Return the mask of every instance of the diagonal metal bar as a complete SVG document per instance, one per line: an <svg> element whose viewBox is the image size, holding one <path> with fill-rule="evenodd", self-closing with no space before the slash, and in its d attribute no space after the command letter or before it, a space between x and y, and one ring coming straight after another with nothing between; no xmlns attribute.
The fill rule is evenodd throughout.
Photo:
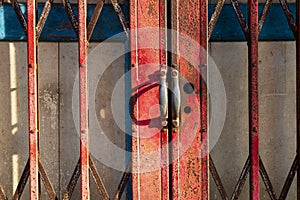
<svg viewBox="0 0 300 200"><path fill-rule="evenodd" d="M14 10L17 16L19 23L20 23L23 30L25 34L26 36L27 34L27 23L23 13L22 12L20 8L19 4L17 0L12 0L11 3Z"/></svg>
<svg viewBox="0 0 300 200"><path fill-rule="evenodd" d="M208 28L207 39L209 40L211 36L217 21L218 21L218 19L220 15L220 14L225 2L225 0L220 0L218 1L213 14L212 15L212 16L209 22Z"/></svg>
<svg viewBox="0 0 300 200"><path fill-rule="evenodd" d="M93 178L94 178L96 184L101 195L104 200L109 200L109 196L107 191L106 190L102 180L101 179L99 174L93 161L91 155L89 158L90 171L91 170Z"/></svg>
<svg viewBox="0 0 300 200"><path fill-rule="evenodd" d="M250 157L248 156L247 160L244 166L238 181L236 185L233 193L231 197L231 200L237 200L239 197L241 193L243 188L248 174L250 170Z"/></svg>
<svg viewBox="0 0 300 200"><path fill-rule="evenodd" d="M67 13L67 15L76 34L78 37L79 24L76 16L69 0L62 0L62 3Z"/></svg>
<svg viewBox="0 0 300 200"><path fill-rule="evenodd" d="M279 197L279 200L285 200L286 198L292 183L294 179L296 173L298 169L299 159L298 154L297 154L294 160L292 165L285 182Z"/></svg>
<svg viewBox="0 0 300 200"><path fill-rule="evenodd" d="M288 22L290 27L291 28L293 33L295 37L296 39L297 37L297 26L293 17L293 15L291 11L288 6L288 4L286 0L279 0L280 3L286 16Z"/></svg>
<svg viewBox="0 0 300 200"><path fill-rule="evenodd" d="M223 200L227 200L229 199L225 189L223 185L217 170L213 161L210 155L209 158L209 167L211 174L218 189Z"/></svg>
<svg viewBox="0 0 300 200"><path fill-rule="evenodd" d="M5 194L5 193L1 184L0 185L0 199L3 200L8 200L8 199Z"/></svg>
<svg viewBox="0 0 300 200"><path fill-rule="evenodd" d="M38 22L36 30L36 35L37 39L39 38L44 26L51 9L52 5L54 0L47 0L45 3L45 4L39 19Z"/></svg>
<svg viewBox="0 0 300 200"><path fill-rule="evenodd" d="M90 21L88 25L87 32L87 40L89 41L91 37L95 27L98 20L104 4L104 0L98 0L97 4L94 11Z"/></svg>
<svg viewBox="0 0 300 200"><path fill-rule="evenodd" d="M48 194L50 199L53 200L58 200L58 198L53 187L45 170L42 164L39 159L38 168L39 166L39 172L41 176L41 178L44 184L46 190Z"/></svg>
<svg viewBox="0 0 300 200"><path fill-rule="evenodd" d="M249 29L247 23L239 6L238 0L231 0L231 3L234 9L237 16L239 22L241 26L243 32L245 36L247 41L249 40Z"/></svg>
<svg viewBox="0 0 300 200"><path fill-rule="evenodd" d="M114 9L120 20L120 22L126 35L127 39L129 39L129 27L126 19L121 9L121 8L118 3L117 0L111 0L112 6L113 4Z"/></svg>
<svg viewBox="0 0 300 200"><path fill-rule="evenodd" d="M29 177L30 172L29 171L29 159L28 159L24 169L21 177L15 192L12 198L12 200L18 200L20 199L26 184Z"/></svg>
<svg viewBox="0 0 300 200"><path fill-rule="evenodd" d="M260 157L259 158L259 164L260 170L260 174L264 183L266 187L266 189L269 195L271 200L277 200L276 194L273 187L269 177L262 161Z"/></svg>
<svg viewBox="0 0 300 200"><path fill-rule="evenodd" d="M80 159L79 159L76 166L71 178L64 195L63 200L67 200L71 199L73 193L76 185L79 179L81 171L80 170Z"/></svg>
<svg viewBox="0 0 300 200"><path fill-rule="evenodd" d="M131 162L131 158L130 160L127 167L125 172L124 172L121 180L116 193L114 199L114 200L118 200L121 199L122 195L131 175L131 171L130 173L132 167Z"/></svg>
<svg viewBox="0 0 300 200"><path fill-rule="evenodd" d="M272 0L266 0L261 16L259 20L258 28L258 32L261 32L261 30L265 21L266 18L269 12L270 8L272 4Z"/></svg>

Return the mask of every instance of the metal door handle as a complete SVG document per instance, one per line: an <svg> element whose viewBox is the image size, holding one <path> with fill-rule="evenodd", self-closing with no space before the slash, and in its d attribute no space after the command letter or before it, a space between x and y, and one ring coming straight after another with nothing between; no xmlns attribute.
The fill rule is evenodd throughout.
<svg viewBox="0 0 300 200"><path fill-rule="evenodd" d="M176 69L172 69L171 73L171 77L172 93L172 119L173 117L172 123L174 128L178 128L179 126L179 119L180 109L181 99L180 95L179 80L179 75L177 70Z"/></svg>
<svg viewBox="0 0 300 200"><path fill-rule="evenodd" d="M166 84L167 73L166 69L162 68L161 67L160 74L160 82L159 95L160 113L160 117L163 119L162 124L163 126L167 126L167 101L168 97L167 90L167 82Z"/></svg>

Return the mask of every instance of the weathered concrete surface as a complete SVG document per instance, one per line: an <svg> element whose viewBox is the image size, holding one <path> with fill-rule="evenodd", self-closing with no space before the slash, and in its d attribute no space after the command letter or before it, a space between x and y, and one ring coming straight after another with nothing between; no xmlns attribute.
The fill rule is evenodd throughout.
<svg viewBox="0 0 300 200"><path fill-rule="evenodd" d="M79 138L75 128L72 110L72 98L74 82L74 78L77 72L77 64L78 56L76 43L67 43L63 44L53 43L40 43L38 52L39 58L39 91L40 113L40 144L41 160L53 186L58 195L62 197L66 187L70 179L76 163L79 157ZM3 186L8 197L11 198L12 194L16 187L28 157L27 116L27 56L26 43L0 43L1 59L1 66L3 69L0 73L1 80L0 99L0 104L1 118L0 122L1 132L0 154L3 160L0 164L0 182ZM111 63L108 62L108 58L116 52L120 52L121 56L125 45L116 43L109 43L95 50L95 52L106 56L106 63L101 62L101 56L99 57L100 67L110 66L96 84L97 88L95 96L96 120L101 120L104 134L109 138L111 142L123 149L125 145L125 136L114 122L113 116L111 114L111 106L110 101L113 89L115 84L123 74L124 68L124 58L122 56ZM98 152L107 154L111 160L118 159L121 164L125 164L125 155L117 157L110 151L103 151L103 148L97 148L102 143L97 138L97 134L91 132L91 140L97 143L91 142L92 155L101 176L110 195L113 196L123 173L113 170L102 164L97 159ZM92 179L91 183L92 199L98 199L100 196ZM29 199L28 182L21 199ZM42 199L47 199L47 193L42 185ZM79 197L79 187L74 192L74 200ZM98 44L92 44L91 49Z"/></svg>
<svg viewBox="0 0 300 200"><path fill-rule="evenodd" d="M122 56L116 60L109 59L116 54L122 55L124 50L124 44L115 43L102 44L99 48L98 44L91 44L89 49L97 59L93 60L88 59L89 67L89 71L97 71L90 74L90 77L100 70L103 74L97 74L90 83L90 89L95 85L95 90L90 90L90 105L95 104L94 108L90 107L90 143L91 154L110 196L114 195L122 175L122 173L108 167L98 160L104 157L107 161L125 164L125 154L121 155L121 158L113 152L108 144L101 141L100 136L105 135L112 143L124 149L125 145L125 136L115 122L111 112L111 98L113 89L116 83L124 72L124 57ZM78 69L77 44L73 43L62 43L60 46L60 132L60 155L61 193L65 190L79 157L79 134L77 133L75 124L78 123L78 109L78 90L73 90ZM99 198L99 193L92 179L91 190L92 192L91 199L95 199ZM79 195L79 188L76 188L74 195L75 197ZM98 123L100 123L102 130L97 129ZM96 116L91 115L91 113L96 113ZM120 116L122 116L122 112L119 112ZM74 88L78 88L76 84Z"/></svg>
<svg viewBox="0 0 300 200"><path fill-rule="evenodd" d="M273 184L275 190L279 195L295 155L295 140L296 142L295 123L295 47L294 42L262 42L259 46L259 98L260 102L259 106L260 122L260 154ZM225 85L227 100L227 117L222 134L218 142L212 151L212 156L218 169L227 191L231 195L232 192L248 154L248 113L247 56L247 43L211 43L210 48L210 54L219 68ZM211 178L211 195L212 199L221 199L215 186ZM240 199L248 199L249 189L248 179ZM294 183L289 194L287 199L296 199L296 189ZM261 181L261 195L262 199L269 199L268 195Z"/></svg>
<svg viewBox="0 0 300 200"><path fill-rule="evenodd" d="M4 187L6 194L10 198L17 185L28 158L27 113L27 56L26 43L0 43L1 59L1 67L4 69L0 71L1 81L1 92L0 102L1 118L0 122L1 130L1 138L0 153L3 160L0 165L0 181ZM59 169L58 126L58 48L58 44L50 43L45 44L41 44L39 50L39 74L40 79L39 83L40 115L40 143L41 161L44 165L45 169L49 176L56 191L58 191L59 181L59 173L57 173ZM28 199L29 191L27 186L21 199ZM46 198L46 192L42 185L42 198Z"/></svg>

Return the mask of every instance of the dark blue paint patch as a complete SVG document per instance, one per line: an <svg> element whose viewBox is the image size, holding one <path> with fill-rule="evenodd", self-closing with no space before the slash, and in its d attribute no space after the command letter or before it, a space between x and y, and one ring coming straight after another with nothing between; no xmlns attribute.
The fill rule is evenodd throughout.
<svg viewBox="0 0 300 200"><path fill-rule="evenodd" d="M288 24L288 22L284 14L282 7L278 4L271 4L270 10L263 26L261 32L259 36L259 40L270 41L285 41L294 40L293 34ZM239 23L233 8L232 5L226 4L223 8L220 14L219 20L217 21L216 26L213 32L211 37L211 41L245 41L245 37L242 31L242 29ZM245 18L248 20L248 8L246 4L241 4L240 7ZM296 9L295 4L289 4L289 8L290 8L295 18ZM214 10L215 5L209 5L209 16L211 16ZM259 8L259 15L261 14L264 5L260 3Z"/></svg>
<svg viewBox="0 0 300 200"><path fill-rule="evenodd" d="M59 41L57 42L77 41L75 33L69 21L62 4L54 4L51 10L40 38L40 41ZM261 32L259 39L264 41L277 40L294 40L294 38L283 11L279 4L272 4L271 8ZM212 34L211 41L244 41L245 39L232 5L226 4L222 10L218 21ZM123 30L118 17L111 5L104 5L104 7L101 14L92 37L92 41L102 41L122 32ZM11 5L9 4L4 4L0 9L0 40L8 40L23 41L27 39L23 32ZM246 19L248 16L247 5L241 3L240 7ZM129 16L129 6L126 2L122 7L123 10L128 20ZM113 41L125 41L125 35L123 34L113 38ZM90 18L95 7L95 5L88 5L88 16ZM295 4L288 4L295 17L296 9ZM211 16L216 5L209 5L209 16ZM25 4L20 4L22 11L25 12L26 8ZM40 14L44 4L40 4L39 3L38 7ZM259 4L260 14L263 8L263 4ZM77 15L77 6L73 5L74 10Z"/></svg>
<svg viewBox="0 0 300 200"><path fill-rule="evenodd" d="M60 42L77 41L77 38L65 11L62 4L54 4L50 12L40 37L40 41L55 41ZM112 5L104 5L98 21L93 33L92 37L92 41L102 41L107 39L117 34L119 35L114 37L114 41L123 41L126 39L125 34L120 34L118 33L124 32L118 17L113 8ZM6 40L23 41L27 39L17 19L17 17L11 5L9 4L4 4L0 9L0 40ZM88 5L88 21L94 12L95 5ZM121 6L128 20L128 6L125 4ZM40 14L43 8L44 4L38 4L38 13ZM26 4L20 4L21 9L24 14L26 9ZM73 5L73 8L76 15L78 10L76 5Z"/></svg>

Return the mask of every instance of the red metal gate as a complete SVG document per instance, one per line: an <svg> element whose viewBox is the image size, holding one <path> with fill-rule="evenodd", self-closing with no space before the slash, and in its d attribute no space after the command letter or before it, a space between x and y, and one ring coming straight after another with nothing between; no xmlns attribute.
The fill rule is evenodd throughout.
<svg viewBox="0 0 300 200"><path fill-rule="evenodd" d="M297 119L296 123L297 129L297 150L295 158L282 189L278 197L276 192L274 190L271 182L262 160L259 154L259 125L258 121L259 115L258 106L259 102L258 93L258 48L259 34L261 31L270 9L272 1L266 0L262 11L259 15L258 8L258 0L248 0L248 24L239 6L239 2L235 0L230 0L235 12L248 44L248 72L249 114L249 155L243 168L239 179L230 198L229 197L222 183L211 156L209 167L213 178L221 195L222 199L239 199L242 190L248 174L250 173L250 199L260 199L260 186L259 175L260 175L269 195L270 199L286 199L288 193L299 165L298 151L299 141L299 99L299 89L300 85L299 70L299 28L300 26L299 1L297 1L296 8L296 14L297 20L295 21L291 11L286 0L281 0L279 1L296 40L296 95ZM224 0L219 0L209 22L208 33L208 39L210 38L225 2ZM297 196L300 196L299 189L300 177L298 172L297 183Z"/></svg>
<svg viewBox="0 0 300 200"><path fill-rule="evenodd" d="M135 155L128 167L133 169L132 183L133 187L133 199L190 199L209 199L209 169L223 199L238 199L247 177L250 172L250 199L260 199L260 192L259 173L269 193L271 199L285 199L299 166L298 149L292 166L279 197L274 190L263 163L259 156L258 97L258 37L268 13L272 2L267 0L259 18L257 0L248 0L249 17L247 22L236 0L230 0L248 43L249 101L249 155L233 193L230 198L224 188L213 161L208 152L208 95L207 86L205 82L207 74L207 53L198 49L195 54L194 46L182 40L179 34L184 34L190 37L206 50L208 41L216 24L225 0L219 0L212 17L208 24L207 9L207 1L203 0L170 1L164 0L130 0L130 19L131 31L130 40L132 50L131 54L132 82L133 89L132 102L133 131L132 150ZM30 199L39 199L40 190L39 186L41 181L45 185L50 199L58 199L40 159L39 150L39 136L38 81L38 68L37 51L39 38L54 0L47 0L41 16L37 18L35 0L27 0L27 19L22 13L17 1L13 0L12 4L24 31L27 36L28 66L28 113L29 157L16 191L11 199L20 199L26 183L30 178ZM90 169L103 199L110 199L89 153L89 149L87 81L87 47L103 5L103 1L99 1L89 23L87 23L87 2L83 0L78 1L79 9L77 18L68 0L62 2L78 38L80 83L80 156L72 177L63 198L70 199L76 183L81 175L81 199L89 199L89 173ZM198 126L196 136L185 153L181 155L180 144L185 143L186 135L182 125L191 106L188 100L186 106L187 112L180 110L180 94L185 92L179 80L179 76L183 76L193 87L198 101L199 115L192 117ZM296 40L297 82L297 147L300 142L300 52L300 35L299 31L300 23L300 4L297 0L297 20L295 21L286 0L279 0ZM119 200L131 174L129 170L125 172L114 198ZM117 2L111 1L125 31L129 36L127 23ZM195 67L180 55L191 53L198 63ZM158 156L144 158L142 155L150 153L160 148ZM149 119L157 118L155 128L149 126ZM160 105L160 108L151 113L148 109L152 105ZM142 171L150 166L156 166L158 162L160 169ZM147 32L139 30L148 27L155 28L155 32ZM298 191L300 197L300 172L297 176ZM1 188L0 193L1 199L8 199ZM170 36L167 28L175 30ZM172 92L167 89L167 82L171 86ZM169 46L175 51L170 53ZM146 48L153 45L157 48ZM171 160L171 165L167 164Z"/></svg>
<svg viewBox="0 0 300 200"><path fill-rule="evenodd" d="M28 67L28 110L29 158L12 199L16 200L20 199L26 184L29 178L30 199L40 199L40 184L43 183L46 189L50 199L58 199L44 168L40 160L39 147L39 116L38 93L38 64L37 55L38 41L53 4L53 0L47 0L39 17L37 17L37 0L27 0L27 20L22 12L18 2L15 0L11 2L20 23L27 37ZM89 22L87 24L87 2L84 0L78 0L78 19L72 7L71 3L67 0L62 1L64 7L71 22L73 28L78 37L79 61L79 72L80 126L80 157L74 171L63 197L65 200L70 199L80 176L81 176L80 184L81 188L81 199L90 199L90 188L89 171L90 171L103 199L110 199L91 157L89 151L88 112L88 90L87 67L87 48L92 34L101 12L104 2L102 0L98 2ZM114 199L120 199L130 176L128 169L124 174L114 197ZM113 0L112 4L126 33L128 30L127 23L118 3ZM0 189L0 198L6 200L7 198L2 188Z"/></svg>
<svg viewBox="0 0 300 200"><path fill-rule="evenodd" d="M285 183L279 197L277 197L263 163L259 155L259 151L258 70L258 38L273 1L267 0L259 17L257 0L248 0L248 24L236 0L232 0L231 2L248 44L248 57L249 63L248 67L249 115L249 156L243 168L242 173L230 198L226 192L217 171L212 158L208 156L207 113L207 93L205 80L206 72L206 54L193 55L199 58L199 74L194 71L190 72L189 63L180 56L184 51L189 51L190 46L179 39L178 35L171 34L167 39L158 37L165 34L157 31L157 35L147 35L139 34L139 29L148 26L153 27L170 28L193 38L205 49L225 2L224 0L219 0L208 26L207 33L207 1L176 1L168 2L160 0L147 2L137 1L131 1L131 29L135 31L134 36L131 37L131 48L138 49L131 54L133 69L149 63L157 63L145 69L134 70L132 78L135 94L144 89L145 85L138 87L141 83L149 81L149 77L158 70L164 78L156 79L160 83L160 87L157 85L140 97L134 112L136 119L149 119L149 115L142 115L147 112L150 106L157 103L166 94L160 89L165 87L165 71L163 67L166 63L186 78L189 82L193 83L193 87L200 92L197 97L199 101L200 114L199 118L200 124L197 137L194 142L193 148L188 149L186 154L179 156L179 147L175 145L180 143L187 137L185 132L181 131L181 124L175 116L184 117L183 111L178 115L178 109L174 108L174 95L169 95L169 116L168 122L169 129L164 128L150 139L141 139L143 132L150 131L139 126L132 128L136 131L132 149L139 154L153 150L147 146L154 148L162 148L168 137L170 143L175 140L179 142L170 144L169 153L162 151L171 157L168 159L173 161L169 168L162 167L160 171L141 173L143 166L159 160L146 160L140 164L139 158L133 159L133 168L137 168L138 173L133 178L134 199L143 199L149 197L179 199L209 199L208 184L208 167L223 199L238 199L240 195L248 174L250 173L250 199L260 199L260 187L259 174L271 199L285 199L299 165L298 152L295 158ZM297 138L299 134L299 31L299 4L297 0L297 24L295 21L286 1L282 0L280 2L296 40L297 52ZM175 47L176 51L166 55L152 49L141 50L142 46L152 42L159 43L156 47L165 50L165 43ZM166 111L161 109L161 123L166 127ZM300 180L298 174L298 197ZM171 70L171 80L173 77L173 70ZM165 160L165 154L160 159ZM160 101L162 105L166 101ZM202 155L199 157L199 150ZM197 117L193 120L198 121ZM167 55L167 62L165 57Z"/></svg>
<svg viewBox="0 0 300 200"><path fill-rule="evenodd" d="M132 160L133 174L133 199L208 199L208 146L207 123L207 92L205 83L207 62L207 53L200 50L200 46L206 50L207 44L207 1L167 1L163 0L143 1L136 1L132 0L130 4L131 46L132 94L132 98L135 98L132 108L133 116L133 139L132 150L136 155ZM180 109L181 96L180 75L193 86L195 91L201 91L196 95L198 103L187 101L186 108L196 107L200 112L192 111L189 116ZM195 120L196 134L188 148L182 154L182 144L186 144L187 132L190 125L183 124L186 118ZM192 66L181 54L192 54L197 63L196 66ZM182 34L192 38L198 45L190 44L182 38ZM160 148L162 154L151 157L143 156L150 154ZM160 110L150 111L151 106L160 104ZM162 164L160 168L155 168L158 162ZM148 171L149 166L153 166L153 170ZM158 119L154 126L154 119ZM174 32L166 30L171 28ZM170 167L166 164L170 162Z"/></svg>

